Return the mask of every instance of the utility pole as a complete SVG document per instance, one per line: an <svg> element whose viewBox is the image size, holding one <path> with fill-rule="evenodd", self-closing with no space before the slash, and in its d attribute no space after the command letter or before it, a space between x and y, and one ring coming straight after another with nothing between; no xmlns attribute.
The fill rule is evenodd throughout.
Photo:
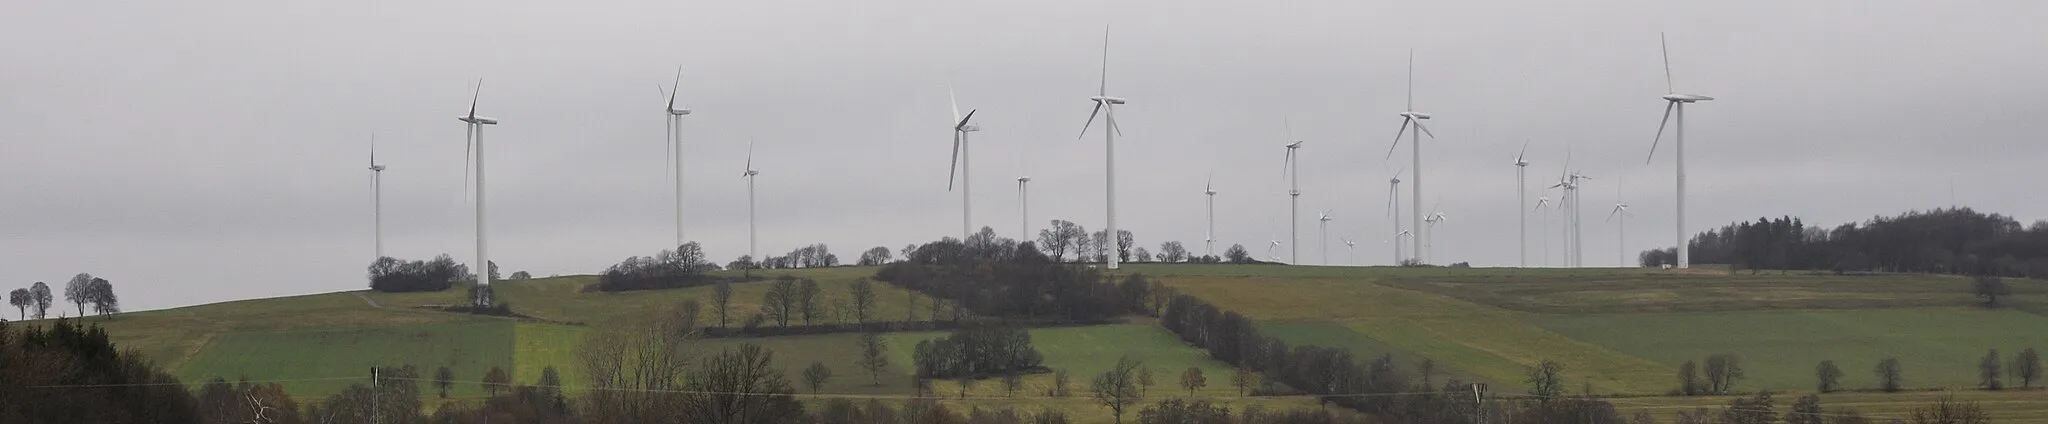
<svg viewBox="0 0 2048 424"><path fill-rule="evenodd" d="M373 366L371 369L372 381L371 391L372 395L373 403L371 418L373 424L381 423L381 398L379 395L380 381L379 368Z"/></svg>

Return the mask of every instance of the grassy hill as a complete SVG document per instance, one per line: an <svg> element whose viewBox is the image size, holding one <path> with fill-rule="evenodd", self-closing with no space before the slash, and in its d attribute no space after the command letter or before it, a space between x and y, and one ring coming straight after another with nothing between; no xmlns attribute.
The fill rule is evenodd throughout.
<svg viewBox="0 0 2048 424"><path fill-rule="evenodd" d="M1674 387L1677 364L1717 353L1738 353L1749 373L1737 390L1811 391L1813 367L1823 358L1838 361L1851 388L1872 387L1869 369L1881 356L1900 358L1909 387L1974 388L1977 362L1987 349L1997 348L2009 358L2023 347L2048 348L2048 285L2014 280L2011 306L1999 310L1977 307L1966 279L1918 275L1735 275L1716 270L1558 269L1446 269L1132 264L1124 270L1159 276L1172 287L1249 316L1287 343L1350 347L1361 358L1388 354L1406 367L1430 357L1443 377L1491 383L1497 393L1520 393L1525 367L1546 359L1565 364L1569 388L1589 384L1600 393L1655 395ZM412 364L426 371L449 365L461 380L474 380L491 366L507 367L519 382L533 382L542 367L556 366L572 387L580 382L573 351L589 327L654 312L692 298L708 302L711 288L614 293L584 292L592 276L502 282L497 295L520 313L570 325L442 313L419 306L463 303L462 289L431 293L337 293L223 303L120 315L103 322L121 346L138 350L194 382L215 376L282 381L299 396L323 396L358 381L372 365ZM1072 371L1077 386L1124 353L1145 359L1161 376L1158 394L1176 393L1171 376L1188 367L1203 368L1212 383L1197 395L1280 406L1311 406L1311 399L1235 399L1225 368L1145 319L1126 324L1032 330L1049 367ZM854 367L852 334L701 341L704 350L740 343L759 343L775 349L777 365L793 372L815 361L831 366L836 376L823 392L897 397L908 393L909 347L937 332L891 333L892 365L877 380ZM1959 395L1985 401L2003 423L2048 415L2048 401L2035 392L1968 392ZM1049 405L1086 417L1108 417L1085 399L1008 398L995 381L974 386L965 402L985 406L1012 404ZM1849 393L1826 398L1878 416L1898 416L1933 393ZM929 304L895 287L877 283L880 319L927 318ZM846 297L846 286L874 268L849 267L786 272L818 280L830 305ZM1672 410L1726 402L1721 397L1616 399L1623 410L1649 410L1668 420ZM757 310L766 283L735 284L734 321ZM1051 375L1027 377L1025 393L1042 393ZM466 399L483 395L475 384L462 384L450 395ZM957 386L941 382L936 390L957 395Z"/></svg>

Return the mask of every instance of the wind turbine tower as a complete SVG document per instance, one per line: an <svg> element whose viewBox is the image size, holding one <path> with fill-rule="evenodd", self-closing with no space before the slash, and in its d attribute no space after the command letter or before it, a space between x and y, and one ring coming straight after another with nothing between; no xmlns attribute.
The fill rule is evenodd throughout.
<svg viewBox="0 0 2048 424"><path fill-rule="evenodd" d="M1205 256L1214 256L1213 248L1215 243L1214 234L1214 197L1218 192L1213 187L1213 172L1205 182L1205 188L1204 192L1207 200L1207 229L1205 235Z"/></svg>
<svg viewBox="0 0 2048 424"><path fill-rule="evenodd" d="M679 91L680 77L682 69L678 67L674 85L664 93L668 99L665 109L667 129L665 141L666 155L672 162L675 196L675 217L676 245L680 246L686 242L684 222L683 194L684 180L684 159L680 141L681 124L683 117L692 114L691 109L686 106L679 109L676 105L676 95Z"/></svg>
<svg viewBox="0 0 2048 424"><path fill-rule="evenodd" d="M1016 178L1017 183L1018 195L1020 206L1020 225L1021 231L1019 241L1030 241L1030 228L1028 214L1028 184L1031 180L1030 176L1027 175Z"/></svg>
<svg viewBox="0 0 2048 424"><path fill-rule="evenodd" d="M1107 225L1106 234L1110 244L1110 254L1106 255L1106 268L1113 270L1119 268L1119 255L1114 253L1121 251L1121 241L1116 223L1115 202L1115 165L1114 146L1115 136L1121 133L1114 116L1114 106L1127 103L1125 98L1107 96L1106 91L1106 80L1109 37L1108 27L1105 27L1102 74L1098 94L1089 99L1095 103L1095 107L1084 126L1080 137L1085 137L1086 132L1098 114L1104 114L1106 128L1104 128L1106 156L1106 175L1105 184Z"/></svg>
<svg viewBox="0 0 2048 424"><path fill-rule="evenodd" d="M1319 249L1323 256L1322 261L1324 265L1330 265L1327 241L1327 227L1332 218L1329 210L1324 210L1320 215L1318 219L1319 223Z"/></svg>
<svg viewBox="0 0 2048 424"><path fill-rule="evenodd" d="M468 114L457 118L466 124L466 145L475 162L475 188L476 260L473 264L477 269L477 288L488 289L491 283L490 278L487 246L485 173L483 131L485 126L498 124L497 120L476 115L477 102L480 97L481 79L472 98L472 104ZM491 300L487 290L477 290L477 296L474 300L474 306L490 306ZM466 157L466 161L472 157Z"/></svg>
<svg viewBox="0 0 2048 424"><path fill-rule="evenodd" d="M1421 230L1423 215L1419 202L1422 198L1422 177L1420 136L1427 135L1434 139L1434 135L1422 124L1423 120L1432 119L1430 114L1415 111L1413 104L1413 51L1411 50L1409 60L1408 93L1408 109L1398 115L1403 117L1403 122L1388 153L1387 158L1391 156L1400 143L1400 137L1411 125L1417 130L1411 137L1411 148L1413 155L1411 167L1416 170L1411 182L1412 198L1416 200L1412 205L1412 226ZM1422 254L1422 238L1414 238L1413 254Z"/></svg>
<svg viewBox="0 0 2048 424"><path fill-rule="evenodd" d="M1290 237L1289 241L1291 256L1290 263L1300 264L1299 254L1300 246L1298 239L1298 203L1300 192L1298 188L1298 160L1297 151L1303 145L1304 140L1293 140L1283 146L1287 149L1283 165L1283 178L1289 179L1289 186L1290 206L1288 218L1290 227ZM1286 123L1288 137L1291 141L1291 123Z"/></svg>
<svg viewBox="0 0 2048 424"><path fill-rule="evenodd" d="M1525 171L1529 163L1525 158L1527 141L1515 158L1514 163L1516 167L1518 200L1514 209L1518 212L1519 229L1518 234L1518 256L1521 267L1527 267L1526 242L1526 220L1528 213L1520 211L1520 205L1526 204L1526 192Z"/></svg>
<svg viewBox="0 0 2048 424"><path fill-rule="evenodd" d="M1667 94L1660 97L1668 103L1651 150L1647 163L1654 158L1655 151L1666 124L1671 123L1674 109L1677 113L1674 146L1676 161L1676 224L1674 231L1676 242L1677 268L1684 269L1689 267L1689 248L1685 233L1685 201L1686 197L1685 186L1686 179L1684 151L1684 125L1685 105L1702 101L1715 100L1709 96L1676 93L1672 79L1668 51L1663 34L1660 33L1660 49L1662 50L1667 80Z"/></svg>
<svg viewBox="0 0 2048 424"><path fill-rule="evenodd" d="M1406 233L1402 229L1399 211L1399 186L1402 182L1399 177L1405 168L1395 173L1389 180L1390 186L1387 207L1388 212L1393 222L1394 240L1393 244L1395 256L1394 266L1399 266L1406 257L1402 253L1402 234Z"/></svg>
<svg viewBox="0 0 2048 424"><path fill-rule="evenodd" d="M748 230L749 246L748 255L756 261L760 261L757 251L757 238L755 188L755 180L759 173L751 164L754 147L754 142L750 139L748 147L748 153L745 167L741 177L747 180L749 225Z"/></svg>
<svg viewBox="0 0 2048 424"><path fill-rule="evenodd" d="M972 110L963 117L958 111L956 98L949 84L949 98L951 102L954 121L953 130L953 165L957 168L949 168L949 191L954 187L954 179L950 170L957 170L962 196L962 242L966 242L971 232L971 186L968 182L969 177L968 144L968 133L979 131L979 127L969 122L976 111Z"/></svg>
<svg viewBox="0 0 2048 424"><path fill-rule="evenodd" d="M375 254L377 261L384 257L381 233L381 172L387 168L376 161L375 150L375 136L373 132L371 139L370 157L368 170L373 171L373 204Z"/></svg>

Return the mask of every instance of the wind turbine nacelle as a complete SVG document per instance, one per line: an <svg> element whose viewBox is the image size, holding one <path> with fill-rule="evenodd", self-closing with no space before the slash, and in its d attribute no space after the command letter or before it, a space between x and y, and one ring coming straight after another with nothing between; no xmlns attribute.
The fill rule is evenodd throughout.
<svg viewBox="0 0 2048 424"><path fill-rule="evenodd" d="M692 113L692 110L686 108L684 109L671 109L667 112L672 115L679 116L688 115Z"/></svg>
<svg viewBox="0 0 2048 424"><path fill-rule="evenodd" d="M1705 101L1714 100L1714 98L1707 96L1674 93L1662 96L1663 99L1674 102L1690 103L1700 101Z"/></svg>
<svg viewBox="0 0 2048 424"><path fill-rule="evenodd" d="M1105 102L1111 104L1124 104L1127 102L1124 98L1105 96L1094 96L1089 99L1100 102Z"/></svg>
<svg viewBox="0 0 2048 424"><path fill-rule="evenodd" d="M1401 113L1398 115L1414 119L1431 119L1431 115L1427 113L1409 111Z"/></svg>
<svg viewBox="0 0 2048 424"><path fill-rule="evenodd" d="M981 130L979 126L975 124L969 124L958 127L958 130L964 132L977 132Z"/></svg>
<svg viewBox="0 0 2048 424"><path fill-rule="evenodd" d="M494 125L498 124L498 121L494 119L485 117L465 116L459 116L457 120L473 124L482 125Z"/></svg>

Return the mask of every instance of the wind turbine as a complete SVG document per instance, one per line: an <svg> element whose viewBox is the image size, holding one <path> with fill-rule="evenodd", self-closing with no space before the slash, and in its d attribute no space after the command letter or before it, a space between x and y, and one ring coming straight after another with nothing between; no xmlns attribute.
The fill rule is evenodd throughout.
<svg viewBox="0 0 2048 424"><path fill-rule="evenodd" d="M1346 265L1350 265L1355 264L1355 250L1356 242L1346 237L1340 239L1347 247Z"/></svg>
<svg viewBox="0 0 2048 424"><path fill-rule="evenodd" d="M680 109L676 108L676 95L680 90L680 77L682 69L679 65L673 88L664 91L668 101L665 107L666 128L665 149L665 157L672 161L671 165L675 180L675 217L676 245L680 246L685 243L683 196L684 178L683 153L680 143L681 122L683 117L693 113L687 106Z"/></svg>
<svg viewBox="0 0 2048 424"><path fill-rule="evenodd" d="M1391 156L1400 143L1400 136L1407 131L1408 127L1412 126L1417 130L1411 137L1411 148L1413 152L1412 167L1416 169L1411 186L1413 192L1412 197L1417 200L1412 206L1413 210L1412 223L1414 228L1421 228L1423 218L1419 201L1422 197L1422 177L1420 136L1425 135L1435 139L1434 135L1422 124L1423 120L1432 119L1430 114L1415 111L1413 104L1413 50L1411 49L1409 63L1407 110L1399 114L1403 119L1403 123L1394 140L1394 144L1390 148L1386 158ZM1422 252L1421 239L1415 239L1413 253L1418 254Z"/></svg>
<svg viewBox="0 0 2048 424"><path fill-rule="evenodd" d="M1405 171L1405 167L1396 172L1389 180L1390 186L1387 209L1392 220L1395 233L1394 249L1395 257L1394 265L1398 267L1405 258L1402 254L1401 235L1405 232L1402 230L1399 210L1399 197L1398 189L1401 182L1399 176Z"/></svg>
<svg viewBox="0 0 2048 424"><path fill-rule="evenodd" d="M1571 239L1572 251L1571 255L1574 267L1583 267L1585 263L1583 253L1584 242L1583 237L1583 181L1593 179L1583 174L1579 171L1573 171L1570 176L1571 183L1566 187L1571 206Z"/></svg>
<svg viewBox="0 0 2048 424"><path fill-rule="evenodd" d="M971 232L971 187L967 180L969 176L968 145L968 133L979 131L979 127L969 123L976 110L971 110L964 117L958 112L957 99L949 83L949 97L952 107L953 120L956 124L952 126L953 138L953 168L949 168L949 191L954 187L953 169L958 171L962 196L962 241L966 241Z"/></svg>
<svg viewBox="0 0 2048 424"><path fill-rule="evenodd" d="M1020 203L1020 229L1021 227L1020 241L1030 240L1030 228L1028 214L1028 183L1032 180L1029 175L1021 176L1016 179L1017 183L1018 196Z"/></svg>
<svg viewBox="0 0 2048 424"><path fill-rule="evenodd" d="M1277 237L1269 241L1268 255L1269 259L1275 262L1279 262L1279 258L1275 252L1278 247L1282 245L1282 241L1278 240Z"/></svg>
<svg viewBox="0 0 2048 424"><path fill-rule="evenodd" d="M1298 201L1300 193L1298 186L1298 167L1297 152L1305 140L1292 140L1291 129L1291 122L1284 121L1287 137L1291 141L1284 145L1286 152L1283 164L1282 177L1289 180L1290 209L1289 213L1291 256L1291 263L1300 263L1299 256L1298 227Z"/></svg>
<svg viewBox="0 0 2048 424"><path fill-rule="evenodd" d="M1543 213L1542 228L1539 232L1543 235L1541 241L1543 256L1543 263L1546 267L1550 266L1548 250L1548 227L1550 207L1552 203L1548 195L1540 197L1534 209Z"/></svg>
<svg viewBox="0 0 2048 424"><path fill-rule="evenodd" d="M749 246L748 255L757 261L761 260L757 255L757 246L755 188L755 180L759 172L750 164L754 148L754 142L750 137L748 148L748 153L745 167L741 177L747 180L749 224L748 230L749 238Z"/></svg>
<svg viewBox="0 0 2048 424"><path fill-rule="evenodd" d="M1689 267L1689 248L1685 235L1685 194L1684 123L1685 105L1701 101L1715 100L1709 96L1677 93L1672 82L1667 43L1660 32L1660 49L1662 50L1667 80L1667 94L1660 97L1668 103L1649 155L1646 159L1646 165L1653 157L1666 124L1670 123L1675 108L1677 114L1674 145L1676 160L1676 224L1674 232L1677 244L1677 268L1684 269Z"/></svg>
<svg viewBox="0 0 2048 424"><path fill-rule="evenodd" d="M1214 197L1218 192L1213 187L1213 171L1205 182L1205 188L1204 193L1207 198L1207 228L1205 238L1205 256L1213 256L1214 236Z"/></svg>
<svg viewBox="0 0 2048 424"><path fill-rule="evenodd" d="M1526 140L1524 145L1515 157L1514 164L1516 166L1518 199L1516 203L1518 212L1519 229L1518 236L1518 255L1521 267L1527 267L1526 242L1526 221L1527 213L1519 212L1520 205L1526 204L1526 191L1525 172L1529 162L1524 158L1528 144Z"/></svg>
<svg viewBox="0 0 2048 424"><path fill-rule="evenodd" d="M1433 261L1433 249L1434 229L1435 225L1442 223L1447 219L1447 215L1441 212L1437 212L1433 205L1432 212L1424 220L1428 225L1425 229L1423 237L1425 241L1424 245L1428 251L1424 254L1425 261Z"/></svg>
<svg viewBox="0 0 2048 424"><path fill-rule="evenodd" d="M473 264L480 268L477 277L478 284L477 297L474 301L475 306L489 306L491 299L487 294L490 284L489 261L487 251L486 215L483 128L487 125L498 125L498 120L476 115L476 106L480 96L481 80L479 80L472 98L472 104L467 115L459 116L458 120L466 123L466 164L472 152L475 163L475 188L476 260Z"/></svg>
<svg viewBox="0 0 2048 424"><path fill-rule="evenodd" d="M1320 215L1318 219L1319 223L1319 249L1322 253L1323 257L1323 264L1328 266L1329 262L1327 247L1327 227L1332 218L1329 210L1324 210Z"/></svg>
<svg viewBox="0 0 2048 424"><path fill-rule="evenodd" d="M1105 134L1106 166L1105 190L1107 207L1107 225L1106 234L1110 240L1112 252L1120 251L1121 242L1115 219L1115 171L1114 146L1115 136L1121 132L1114 118L1114 105L1125 104L1128 100L1118 97L1111 97L1106 94L1106 80L1109 37L1108 26L1105 30L1101 84L1097 95L1089 98L1096 104L1078 139L1085 136L1097 114L1107 112L1104 116L1107 128L1102 132ZM1111 253L1107 258L1107 269L1119 269L1119 256Z"/></svg>
<svg viewBox="0 0 2048 424"><path fill-rule="evenodd" d="M1625 235L1626 221L1628 217L1634 215L1628 209L1628 204L1624 202L1617 202L1611 210L1610 215L1605 219L1609 222L1617 224L1617 260L1620 267L1627 267L1625 257ZM1620 221L1616 221L1616 217L1620 217Z"/></svg>
<svg viewBox="0 0 2048 424"><path fill-rule="evenodd" d="M374 238L376 259L380 260L384 257L382 249L381 226L381 172L387 168L383 165L377 163L375 153L375 136L373 132L371 139L370 157L368 169L373 171Z"/></svg>

